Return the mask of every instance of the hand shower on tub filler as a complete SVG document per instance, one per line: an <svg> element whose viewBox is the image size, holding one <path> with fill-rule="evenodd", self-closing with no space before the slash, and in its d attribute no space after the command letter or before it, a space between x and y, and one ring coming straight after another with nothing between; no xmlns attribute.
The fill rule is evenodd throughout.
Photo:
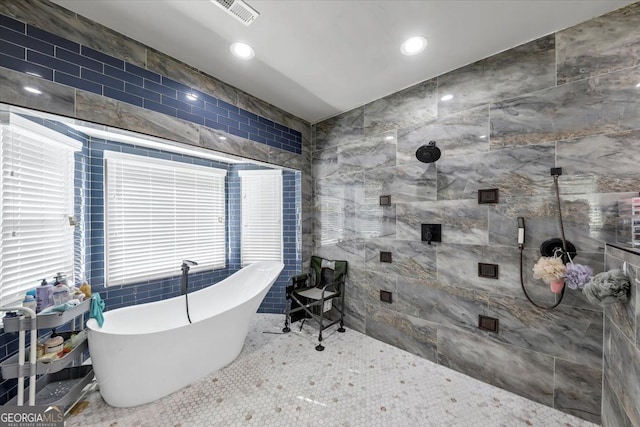
<svg viewBox="0 0 640 427"><path fill-rule="evenodd" d="M189 312L188 293L188 274L191 266L197 266L198 264L197 262L189 260L183 260L181 267L182 272L181 287L181 295L185 296L186 311L188 322L192 323Z"/></svg>

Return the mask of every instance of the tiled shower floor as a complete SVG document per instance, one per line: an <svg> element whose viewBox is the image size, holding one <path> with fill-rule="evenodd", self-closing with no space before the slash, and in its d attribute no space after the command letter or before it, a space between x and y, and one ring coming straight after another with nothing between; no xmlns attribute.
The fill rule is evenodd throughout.
<svg viewBox="0 0 640 427"><path fill-rule="evenodd" d="M241 354L232 364L177 392L153 403L132 408L112 408L103 401L97 391L91 392L86 399L90 404L79 414L68 418L66 426L158 427L163 426L382 426L474 426L594 426L592 424L471 378L351 330L341 335L332 329L325 331L325 352L317 352L314 348L316 341L313 325L307 323L301 333L295 323L291 334L279 334L283 320L283 315L258 314L252 325Z"/></svg>

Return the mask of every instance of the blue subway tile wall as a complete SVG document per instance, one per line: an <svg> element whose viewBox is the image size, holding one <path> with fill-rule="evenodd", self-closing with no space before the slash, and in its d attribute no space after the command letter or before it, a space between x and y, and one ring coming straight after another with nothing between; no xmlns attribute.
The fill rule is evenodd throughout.
<svg viewBox="0 0 640 427"><path fill-rule="evenodd" d="M226 268L202 272L192 272L189 277L189 290L195 291L217 283L240 269L240 185L238 170L262 168L256 165L242 164L229 165L210 160L90 137L54 120L46 120L31 116L24 116L29 119L82 142L83 148L75 157L74 215L80 220L74 234L75 274L77 283L86 278L92 286L93 292L99 292L105 301L107 310L156 301L180 295L180 278L179 265L175 276L130 285L105 287L104 282L104 151L119 151L150 157L227 169L227 244L228 250ZM300 172L283 171L283 214L284 270L261 304L258 312L283 313L285 306L284 291L288 278L301 272L300 229L299 205L301 201ZM18 347L18 335L10 333L0 333L0 360L15 354ZM0 383L0 404L4 404L17 393L17 379L3 379Z"/></svg>
<svg viewBox="0 0 640 427"><path fill-rule="evenodd" d="M0 14L0 66L20 72L36 74L44 79L97 94L219 130L253 141L298 154L302 152L302 134L297 131L245 110L171 79L47 32Z"/></svg>
<svg viewBox="0 0 640 427"><path fill-rule="evenodd" d="M289 278L300 273L302 268L301 263L301 254L296 244L299 239L297 228L300 220L299 211L295 204L301 202L300 181L300 174L292 171L283 171L283 257L284 269L264 299L258 311L262 313L284 313L285 307L285 287ZM236 271L241 268L240 244L241 240L241 190L239 170L247 170L266 169L266 168L254 165L241 164L231 166L228 177L229 209L229 245L230 249L229 262L230 269Z"/></svg>

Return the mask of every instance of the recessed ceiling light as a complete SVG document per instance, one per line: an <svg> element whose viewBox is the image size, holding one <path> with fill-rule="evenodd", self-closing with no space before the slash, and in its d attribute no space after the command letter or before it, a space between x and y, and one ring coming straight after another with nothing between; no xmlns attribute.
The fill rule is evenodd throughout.
<svg viewBox="0 0 640 427"><path fill-rule="evenodd" d="M487 136L485 135L480 135L479 138L482 139L486 139Z"/></svg>
<svg viewBox="0 0 640 427"><path fill-rule="evenodd" d="M640 83L637 83L635 86L638 88L640 88Z"/></svg>
<svg viewBox="0 0 640 427"><path fill-rule="evenodd" d="M198 99L198 96L196 94L192 93L188 93L187 95L186 93L186 98L192 101L194 101Z"/></svg>
<svg viewBox="0 0 640 427"><path fill-rule="evenodd" d="M401 45L401 53L408 56L415 55L423 51L426 47L428 43L426 37L422 36L414 36L404 41Z"/></svg>
<svg viewBox="0 0 640 427"><path fill-rule="evenodd" d="M452 99L453 99L454 96L451 94L447 94L441 97L441 101L448 101Z"/></svg>
<svg viewBox="0 0 640 427"><path fill-rule="evenodd" d="M219 136L219 138L218 136L219 140L224 140L228 139L224 136Z"/></svg>
<svg viewBox="0 0 640 427"><path fill-rule="evenodd" d="M385 138L385 140L393 140L394 138L395 137L391 135L387 135Z"/></svg>
<svg viewBox="0 0 640 427"><path fill-rule="evenodd" d="M245 43L237 42L238 43L233 43L230 47L231 52L237 57L244 59L250 59L254 57L255 53L252 47Z"/></svg>
<svg viewBox="0 0 640 427"><path fill-rule="evenodd" d="M25 86L24 89L28 92L39 95L40 94L43 92L35 88L29 86Z"/></svg>

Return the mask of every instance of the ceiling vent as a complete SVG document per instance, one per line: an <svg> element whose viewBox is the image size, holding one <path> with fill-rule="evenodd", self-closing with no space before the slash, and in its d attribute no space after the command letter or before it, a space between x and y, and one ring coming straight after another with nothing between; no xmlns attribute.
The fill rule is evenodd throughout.
<svg viewBox="0 0 640 427"><path fill-rule="evenodd" d="M226 12L242 23L246 26L249 26L259 15L259 13L242 0L209 0L218 6Z"/></svg>

